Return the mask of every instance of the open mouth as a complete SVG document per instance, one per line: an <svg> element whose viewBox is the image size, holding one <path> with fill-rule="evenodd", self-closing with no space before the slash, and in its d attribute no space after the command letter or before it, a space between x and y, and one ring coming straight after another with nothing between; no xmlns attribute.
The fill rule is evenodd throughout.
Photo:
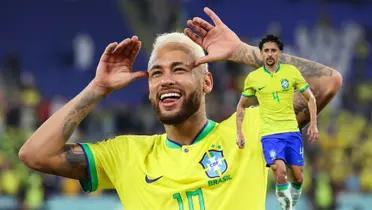
<svg viewBox="0 0 372 210"><path fill-rule="evenodd" d="M165 93L161 93L159 97L160 102L163 106L168 107L175 105L180 98L182 97L181 93L177 92L167 92Z"/></svg>
<svg viewBox="0 0 372 210"><path fill-rule="evenodd" d="M175 99L179 99L181 96L181 94L179 93L173 92L169 92L171 93L164 93L160 95L160 100L162 101Z"/></svg>

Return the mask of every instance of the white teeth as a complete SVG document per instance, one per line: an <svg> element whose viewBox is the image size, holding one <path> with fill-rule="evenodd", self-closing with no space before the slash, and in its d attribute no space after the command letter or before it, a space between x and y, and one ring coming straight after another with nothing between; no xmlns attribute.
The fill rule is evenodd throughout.
<svg viewBox="0 0 372 210"><path fill-rule="evenodd" d="M164 98L171 97L180 97L180 94L178 93L165 93L160 96L160 100L163 100Z"/></svg>

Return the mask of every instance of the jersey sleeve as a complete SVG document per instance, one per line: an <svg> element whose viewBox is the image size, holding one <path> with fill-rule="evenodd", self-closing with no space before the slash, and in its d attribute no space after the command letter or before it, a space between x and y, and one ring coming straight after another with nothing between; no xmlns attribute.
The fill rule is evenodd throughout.
<svg viewBox="0 0 372 210"><path fill-rule="evenodd" d="M116 138L104 141L99 142L94 144L80 144L84 152L86 158L87 164L88 176L88 180L80 180L80 184L85 192L93 192L99 189L112 189L116 179L116 171L118 168L123 169L123 166L120 160L120 154L128 154L128 148L127 141L121 138L119 142L119 137Z"/></svg>
<svg viewBox="0 0 372 210"><path fill-rule="evenodd" d="M295 88L302 93L303 92L311 86L306 82L306 81L299 70L295 67L294 68L295 84Z"/></svg>
<svg viewBox="0 0 372 210"><path fill-rule="evenodd" d="M243 90L242 95L246 97L255 96L256 92L256 90L255 90L253 85L254 85L253 83L252 74L249 74L246 78L244 82L244 86Z"/></svg>

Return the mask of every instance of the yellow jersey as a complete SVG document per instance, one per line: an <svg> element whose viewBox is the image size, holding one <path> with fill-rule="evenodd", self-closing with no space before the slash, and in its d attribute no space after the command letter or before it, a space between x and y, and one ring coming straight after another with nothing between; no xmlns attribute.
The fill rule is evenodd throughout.
<svg viewBox="0 0 372 210"><path fill-rule="evenodd" d="M292 132L300 131L299 130L293 106L294 91L297 90L301 92L305 91L309 86L299 71L295 66L287 64L279 64L277 69L273 74L264 68L266 67L261 67L250 73L246 78L244 84L244 88L242 95L247 97L256 96L258 100L261 120L260 121L260 136L268 135L277 133Z"/></svg>
<svg viewBox="0 0 372 210"><path fill-rule="evenodd" d="M94 191L98 189L116 189L125 210L264 210L267 184L267 170L263 156L257 124L259 117L257 108L248 108L247 117L244 121L248 140L245 149L238 149L235 142L236 136L235 115L220 123L209 120L194 140L192 145L180 145L167 138L166 134L162 134L149 136L131 135L118 136L112 139L93 144L81 144L87 158L89 173L89 180L80 181L85 191Z"/></svg>

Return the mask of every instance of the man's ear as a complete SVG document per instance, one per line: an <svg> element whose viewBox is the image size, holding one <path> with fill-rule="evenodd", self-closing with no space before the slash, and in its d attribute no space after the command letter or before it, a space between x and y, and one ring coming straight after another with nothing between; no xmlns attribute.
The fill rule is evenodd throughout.
<svg viewBox="0 0 372 210"><path fill-rule="evenodd" d="M211 92L213 88L213 78L211 73L209 72L207 72L204 77L203 86L203 92L207 94Z"/></svg>

